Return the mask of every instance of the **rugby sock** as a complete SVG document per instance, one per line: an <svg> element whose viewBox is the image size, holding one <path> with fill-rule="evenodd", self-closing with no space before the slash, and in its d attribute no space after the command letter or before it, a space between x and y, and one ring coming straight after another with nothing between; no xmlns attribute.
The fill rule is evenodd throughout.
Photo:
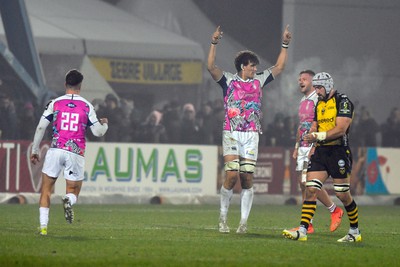
<svg viewBox="0 0 400 267"><path fill-rule="evenodd" d="M252 187L248 189L242 189L241 194L241 224L246 224L252 207L252 205L254 194L253 187Z"/></svg>
<svg viewBox="0 0 400 267"><path fill-rule="evenodd" d="M358 228L358 207L354 200L350 203L351 204L345 207L345 208L347 212L348 217L350 221L350 227L353 228Z"/></svg>
<svg viewBox="0 0 400 267"><path fill-rule="evenodd" d="M336 207L337 207L335 203L334 203L329 207L326 208L331 212L329 213L333 213L335 211Z"/></svg>
<svg viewBox="0 0 400 267"><path fill-rule="evenodd" d="M316 209L316 201L304 201L303 203L302 210L301 223L299 224L304 226L304 228L308 229L308 227L315 213Z"/></svg>
<svg viewBox="0 0 400 267"><path fill-rule="evenodd" d="M222 184L220 192L220 218L224 220L226 220L229 207L231 199L233 194L233 190L232 189L230 190L226 189Z"/></svg>
<svg viewBox="0 0 400 267"><path fill-rule="evenodd" d="M69 193L65 195L67 196L65 197L68 197L71 204L71 206L75 204L76 204L77 200L77 198L75 194Z"/></svg>
<svg viewBox="0 0 400 267"><path fill-rule="evenodd" d="M360 232L358 228L356 228L350 227L349 232L349 234L356 235L360 234Z"/></svg>
<svg viewBox="0 0 400 267"><path fill-rule="evenodd" d="M40 225L42 226L46 226L48 225L49 217L49 208L45 207L41 207L39 208L39 212L40 218L39 216L40 221Z"/></svg>

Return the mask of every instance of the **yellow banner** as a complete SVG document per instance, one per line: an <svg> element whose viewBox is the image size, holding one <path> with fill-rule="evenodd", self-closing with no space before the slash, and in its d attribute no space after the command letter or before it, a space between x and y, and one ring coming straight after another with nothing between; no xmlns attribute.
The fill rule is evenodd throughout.
<svg viewBox="0 0 400 267"><path fill-rule="evenodd" d="M162 61L140 60L133 60L117 59L97 57L90 57L91 61L99 72L107 81L112 82L140 84L200 84L202 81L202 63L198 61Z"/></svg>

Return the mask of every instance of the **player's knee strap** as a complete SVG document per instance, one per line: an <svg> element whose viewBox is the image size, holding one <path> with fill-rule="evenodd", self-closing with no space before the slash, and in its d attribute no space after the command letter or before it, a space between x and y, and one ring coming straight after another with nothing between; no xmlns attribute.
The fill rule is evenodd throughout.
<svg viewBox="0 0 400 267"><path fill-rule="evenodd" d="M239 171L239 166L240 168L239 161L238 159L234 159L236 160L229 161L224 164L224 170L227 171Z"/></svg>
<svg viewBox="0 0 400 267"><path fill-rule="evenodd" d="M343 183L341 184L334 184L334 188L335 192L341 193L346 192L350 190L350 184L348 183Z"/></svg>
<svg viewBox="0 0 400 267"><path fill-rule="evenodd" d="M256 164L254 161L248 161L244 160L240 162L240 172L243 173L254 173Z"/></svg>
<svg viewBox="0 0 400 267"><path fill-rule="evenodd" d="M306 182L306 187L310 187L315 188L319 190L321 190L322 186L323 186L322 182L316 179L312 179L312 180Z"/></svg>

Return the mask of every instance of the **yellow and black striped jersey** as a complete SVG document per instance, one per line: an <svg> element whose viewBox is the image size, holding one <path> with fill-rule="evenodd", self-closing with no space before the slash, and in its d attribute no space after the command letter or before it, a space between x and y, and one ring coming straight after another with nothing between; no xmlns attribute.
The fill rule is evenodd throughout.
<svg viewBox="0 0 400 267"><path fill-rule="evenodd" d="M324 132L328 131L332 129L336 126L336 117L344 117L353 118L354 114L354 105L345 94L336 92L331 98L326 101L322 100L319 100L315 109L315 116L314 120L317 122L318 128L318 132ZM327 141L319 142L319 145L334 145L349 146L348 134L350 129L350 126L346 131L345 135L336 139Z"/></svg>

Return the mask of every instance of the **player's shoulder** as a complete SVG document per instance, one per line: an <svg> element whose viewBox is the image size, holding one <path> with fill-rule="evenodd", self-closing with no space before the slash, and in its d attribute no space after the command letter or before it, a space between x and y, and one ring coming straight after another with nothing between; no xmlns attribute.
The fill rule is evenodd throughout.
<svg viewBox="0 0 400 267"><path fill-rule="evenodd" d="M347 95L343 93L337 93L336 96L337 100L338 112L341 114L351 114L354 110L354 106Z"/></svg>
<svg viewBox="0 0 400 267"><path fill-rule="evenodd" d="M81 96L79 96L79 100L82 101L89 110L94 110L94 106L92 105L90 101L85 98Z"/></svg>
<svg viewBox="0 0 400 267"><path fill-rule="evenodd" d="M85 106L89 108L90 109L94 109L93 105L85 98L79 95L74 94L74 95L69 94L65 94L57 98L53 101L54 103L59 102L64 102L68 103L69 107L75 107L81 106L79 107Z"/></svg>
<svg viewBox="0 0 400 267"><path fill-rule="evenodd" d="M239 80L239 78L237 74L235 74L225 71L223 71L223 74L221 78L218 82L218 83L223 84L229 85L232 81Z"/></svg>
<svg viewBox="0 0 400 267"><path fill-rule="evenodd" d="M56 99L52 99L48 100L46 104L44 109L47 110L48 110L50 106L54 104L55 100Z"/></svg>
<svg viewBox="0 0 400 267"><path fill-rule="evenodd" d="M269 69L266 69L263 71L258 72L255 74L255 78L266 77L272 76L272 68L267 68Z"/></svg>
<svg viewBox="0 0 400 267"><path fill-rule="evenodd" d="M270 67L262 71L257 72L256 75L256 76L259 75L266 75L268 76L272 74L272 71L273 67Z"/></svg>
<svg viewBox="0 0 400 267"><path fill-rule="evenodd" d="M309 101L313 101L315 105L317 103L319 99L318 98L318 93L317 95L316 91L311 92L309 95L303 95L303 96L300 101L300 102L308 100Z"/></svg>
<svg viewBox="0 0 400 267"><path fill-rule="evenodd" d="M80 101L85 103L89 103L90 105L90 103L87 99L80 95L76 94L66 94L64 95L63 95L57 98L56 100L65 100Z"/></svg>
<svg viewBox="0 0 400 267"><path fill-rule="evenodd" d="M83 102L89 105L91 105L90 101L83 97L79 95L77 95L77 99L78 99Z"/></svg>
<svg viewBox="0 0 400 267"><path fill-rule="evenodd" d="M344 93L337 92L336 94L336 98L340 100L343 100L341 99L345 100L348 99L346 100L350 100L348 96Z"/></svg>
<svg viewBox="0 0 400 267"><path fill-rule="evenodd" d="M348 99L348 96L346 94L342 93L338 93L339 98L344 99Z"/></svg>
<svg viewBox="0 0 400 267"><path fill-rule="evenodd" d="M229 80L235 79L235 76L236 74L231 73L227 71L223 71L223 76L221 77L225 77L228 81Z"/></svg>
<svg viewBox="0 0 400 267"><path fill-rule="evenodd" d="M338 103L350 103L351 105L353 104L349 97L344 93L336 93L336 99Z"/></svg>
<svg viewBox="0 0 400 267"><path fill-rule="evenodd" d="M275 78L272 72L272 70L273 69L269 68L263 71L255 73L254 80L258 80L261 84L263 87L267 84L274 80Z"/></svg>

